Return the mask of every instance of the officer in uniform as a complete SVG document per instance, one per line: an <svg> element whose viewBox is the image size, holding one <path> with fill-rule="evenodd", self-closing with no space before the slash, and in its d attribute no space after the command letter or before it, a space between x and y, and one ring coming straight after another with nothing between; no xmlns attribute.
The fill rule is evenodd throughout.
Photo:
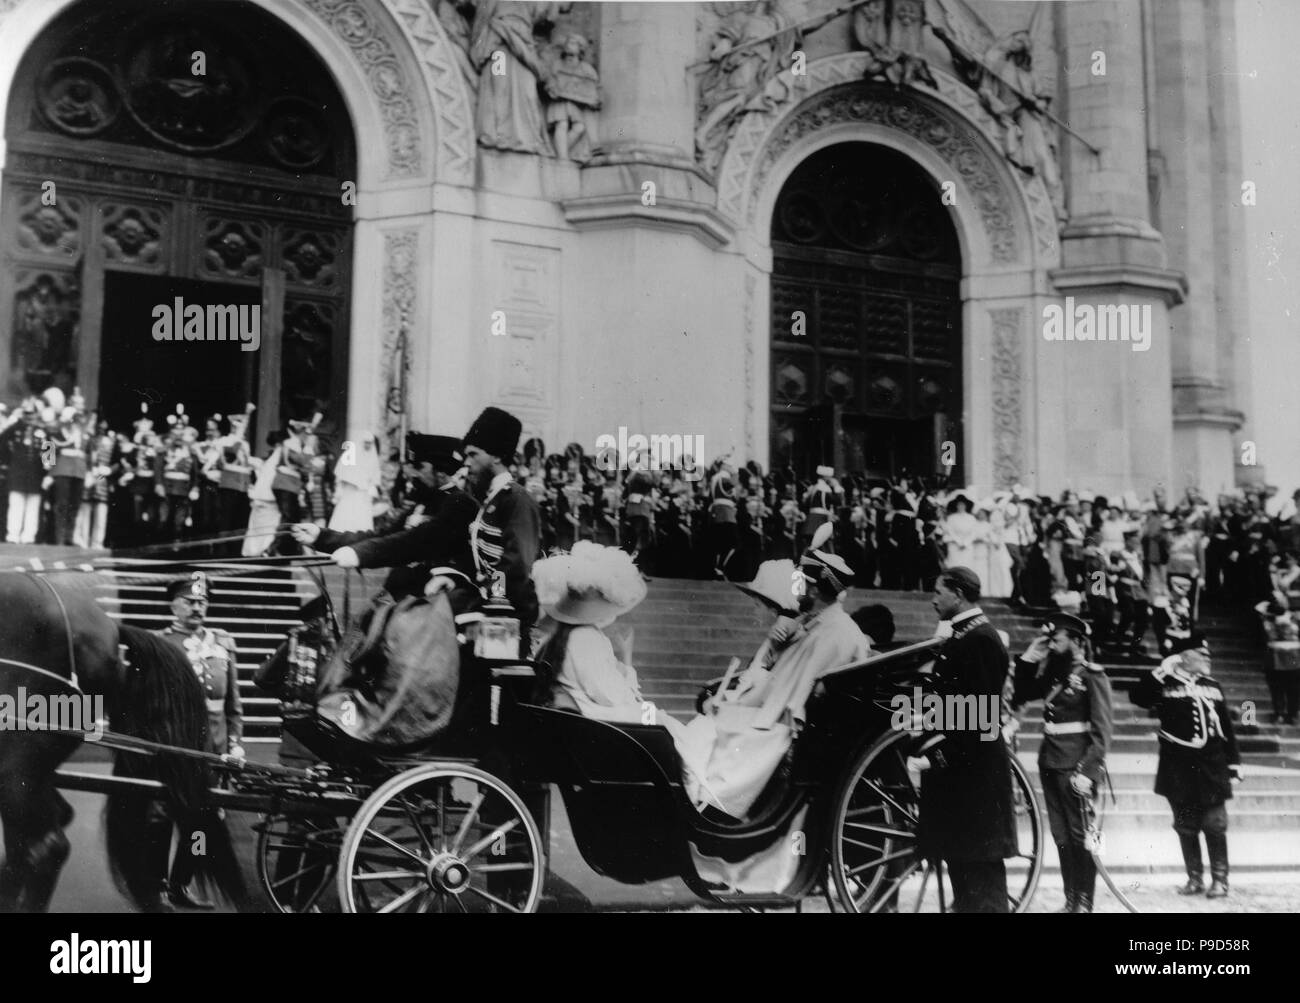
<svg viewBox="0 0 1300 1003"><path fill-rule="evenodd" d="M992 742L973 729L927 735L908 763L909 773L925 772L920 793L919 848L925 859L945 861L953 886L953 912L1009 912L1005 860L1019 853L1008 752L1001 732ZM961 566L944 569L935 584L933 605L941 621L950 621L953 630L931 675L932 691L946 697L975 696L977 700L1001 699L1007 681L1009 660L1004 643L979 606L980 580L973 570Z"/></svg>
<svg viewBox="0 0 1300 1003"><path fill-rule="evenodd" d="M1085 844L1088 822L1088 803L1096 797L1113 731L1112 690L1102 667L1091 661L1088 624L1076 617L1059 613L1044 623L1042 635L1034 640L1015 665L1015 693L1013 709L1036 699L1044 701L1044 734L1037 761L1052 835L1057 847L1065 893L1065 913L1092 913L1097 864Z"/></svg>
<svg viewBox="0 0 1300 1003"><path fill-rule="evenodd" d="M224 630L204 626L212 592L207 576L197 570L189 577L172 582L167 589L174 621L158 634L185 654L204 690L209 720L210 751L234 760L242 760L242 706L238 686L237 651L234 639ZM167 896L174 905L210 910L212 904L194 895L187 889L194 870L187 835L183 832L167 884Z"/></svg>
<svg viewBox="0 0 1300 1003"><path fill-rule="evenodd" d="M1171 636L1172 654L1148 675L1143 676L1129 694L1136 705L1152 710L1159 723L1159 758L1154 791L1169 800L1189 880L1178 892L1186 896L1205 893L1199 833L1204 832L1210 863L1212 883L1206 897L1216 898L1228 896L1227 802L1232 796L1232 785L1240 781L1240 757L1227 704L1220 684L1210 677L1210 653L1203 634L1193 630L1186 637Z"/></svg>

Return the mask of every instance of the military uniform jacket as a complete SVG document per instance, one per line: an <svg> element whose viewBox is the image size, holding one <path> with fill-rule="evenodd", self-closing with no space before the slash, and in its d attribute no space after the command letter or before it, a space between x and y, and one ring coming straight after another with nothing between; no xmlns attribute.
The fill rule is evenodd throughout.
<svg viewBox="0 0 1300 1003"><path fill-rule="evenodd" d="M1099 782L1113 734L1112 689L1103 668L1095 663L1073 665L1068 673L1053 672L1050 656L1038 661L1018 659L1015 668L1015 706L1041 699L1044 703L1044 734L1038 757L1039 770L1078 771L1095 782Z"/></svg>
<svg viewBox="0 0 1300 1003"><path fill-rule="evenodd" d="M186 497L197 484L198 474L200 466L198 456L190 446L185 445L178 447L169 447L155 458L155 484L162 487L167 497Z"/></svg>
<svg viewBox="0 0 1300 1003"><path fill-rule="evenodd" d="M224 630L205 627L193 635L172 626L157 633L181 650L189 660L204 691L208 714L211 749L218 754L226 754L235 746L242 745L242 705L238 686L237 649L233 637Z"/></svg>
<svg viewBox="0 0 1300 1003"><path fill-rule="evenodd" d="M8 490L22 494L39 494L46 471L44 463L44 445L46 437L42 429L18 423L6 432L9 445L9 459Z"/></svg>
<svg viewBox="0 0 1300 1003"><path fill-rule="evenodd" d="M1208 675L1193 675L1183 668L1180 655L1172 655L1149 674L1142 677L1131 692L1131 699L1139 706L1152 710L1159 723L1158 735L1160 752L1154 791L1175 803L1206 807L1215 806L1232 797L1231 778L1228 767L1241 763L1230 714L1220 684Z"/></svg>
<svg viewBox="0 0 1300 1003"><path fill-rule="evenodd" d="M442 566L455 568L473 577L474 566L469 543L469 528L478 512L478 502L458 487L451 485L435 493L436 503L428 521L407 530L401 521L385 529L369 532L342 533L323 531L315 544L315 550L330 551L349 545L357 552L360 568L392 568L384 587L395 598L422 594L432 568Z"/></svg>
<svg viewBox="0 0 1300 1003"><path fill-rule="evenodd" d="M540 550L540 518L537 505L522 486L514 482L506 472L495 478L487 498L470 527L470 540L477 581L487 598L503 597L511 603L525 628L536 622L539 607L530 572Z"/></svg>
<svg viewBox="0 0 1300 1003"><path fill-rule="evenodd" d="M994 741L983 741L978 730L945 733L943 741L927 752L933 766L923 774L919 830L920 849L927 858L975 862L1002 860L1017 853L1017 837L1008 753L1000 729ZM930 687L938 695L974 695L980 698L1001 698L1008 674L1009 657L996 631L981 610L954 622L954 631L935 664Z"/></svg>
<svg viewBox="0 0 1300 1003"><path fill-rule="evenodd" d="M57 448L57 455L50 473L56 477L67 477L84 480L87 470L86 454L83 448L83 435L78 431L68 431L54 438Z"/></svg>

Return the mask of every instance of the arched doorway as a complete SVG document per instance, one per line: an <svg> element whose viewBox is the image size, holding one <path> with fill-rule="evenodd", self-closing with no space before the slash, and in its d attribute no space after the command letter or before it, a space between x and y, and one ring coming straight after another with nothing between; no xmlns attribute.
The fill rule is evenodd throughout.
<svg viewBox="0 0 1300 1003"><path fill-rule="evenodd" d="M830 145L809 157L789 176L777 200L772 221L771 459L774 467L792 466L804 476L821 463L874 478L945 475L960 478L961 463L948 470L957 450L944 448L945 441L961 445L962 357L959 242L939 191L913 161L893 150L865 142Z"/></svg>
<svg viewBox="0 0 1300 1003"><path fill-rule="evenodd" d="M146 403L160 413L184 404L193 415L238 411L248 401L258 403L258 434L325 401L341 424L346 399L352 211L341 196L341 183L356 178L352 125L331 74L302 40L268 12L239 0L195 0L179 9L145 0L90 0L65 9L27 50L14 81L5 121L8 156L0 217L0 360L5 363L4 393L9 396L74 385L119 428ZM206 324L184 330L188 340L158 341L155 309L197 307ZM257 349L212 329L233 309L258 307Z"/></svg>

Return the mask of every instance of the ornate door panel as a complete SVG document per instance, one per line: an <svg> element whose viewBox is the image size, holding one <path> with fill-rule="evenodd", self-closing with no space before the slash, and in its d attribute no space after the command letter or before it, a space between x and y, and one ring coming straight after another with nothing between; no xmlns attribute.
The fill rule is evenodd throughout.
<svg viewBox="0 0 1300 1003"><path fill-rule="evenodd" d="M957 440L961 406L960 267L956 237L939 197L913 164L895 152L863 144L845 144L818 152L798 168L782 190L773 219L772 328L772 465L792 464L804 474L822 462L879 477L938 472L935 427Z"/></svg>
<svg viewBox="0 0 1300 1003"><path fill-rule="evenodd" d="M269 272L278 272L277 319L263 328L282 332L284 343L248 361L249 369L282 358L279 393L281 415L257 415L268 429L291 414L310 413L317 400L332 401L340 423L344 420L350 280L351 210L340 200L341 183L356 180L351 124L328 70L287 26L249 3L194 0L176 12L148 0L75 4L56 19L23 57L5 120L8 155L0 220L0 366L8 394L79 383L94 406L101 350L111 350L115 332L103 332L105 274L127 272L259 290ZM231 393L255 393L253 372ZM201 51L206 59L197 73L193 57Z"/></svg>

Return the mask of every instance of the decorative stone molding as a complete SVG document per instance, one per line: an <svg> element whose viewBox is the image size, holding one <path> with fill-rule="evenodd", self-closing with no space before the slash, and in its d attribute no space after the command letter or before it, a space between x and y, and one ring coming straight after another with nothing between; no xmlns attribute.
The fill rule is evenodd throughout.
<svg viewBox="0 0 1300 1003"><path fill-rule="evenodd" d="M387 150L386 180L428 177L455 184L472 185L474 168L473 107L445 33L425 0L299 0L349 48L368 83L380 112ZM409 50L418 61L425 86L416 86L398 53ZM434 137L427 137L421 122L420 99L427 94L436 126ZM0 25L15 8L36 0L0 0ZM432 151L434 164L427 163L426 151ZM275 4L265 3L274 14Z"/></svg>
<svg viewBox="0 0 1300 1003"><path fill-rule="evenodd" d="M996 488L1007 488L1021 480L1024 468L1024 427L1023 404L1024 397L1021 334L1022 307L989 310L993 341L992 362L993 469Z"/></svg>
<svg viewBox="0 0 1300 1003"><path fill-rule="evenodd" d="M761 186L777 157L795 142L819 130L841 122L865 121L900 129L935 149L938 155L956 166L978 197L978 207L998 264L1021 260L1026 250L1018 245L1012 194L1022 199L1035 233L1035 251L1049 267L1059 256L1058 226L1044 183L1007 164L1000 154L995 125L970 88L939 68L932 67L939 91L907 89L901 91L863 81L869 54L856 51L809 62L806 75L786 79L789 98L771 111L756 111L745 116L732 135L717 174L718 207L724 217L753 226Z"/></svg>
<svg viewBox="0 0 1300 1003"><path fill-rule="evenodd" d="M753 272L747 269L744 276L744 350L744 427L745 457L751 459L757 456L755 445L755 388L756 363L754 347L755 309L755 300L757 292L757 278Z"/></svg>
<svg viewBox="0 0 1300 1003"><path fill-rule="evenodd" d="M351 0L303 0L305 6L320 18L349 48L368 81L380 109L387 149L388 178L418 177L426 171L422 156L426 145L421 128L418 110L411 98L411 83L381 17L377 17L368 4Z"/></svg>
<svg viewBox="0 0 1300 1003"><path fill-rule="evenodd" d="M413 227L387 231L383 236L384 258L383 279L382 344L380 363L381 392L376 395L377 411L375 427L383 429L386 441L383 445L385 457L398 447L402 410L402 377L397 357L403 320L407 328L407 364L409 368L413 333L419 251L419 231Z"/></svg>
<svg viewBox="0 0 1300 1003"><path fill-rule="evenodd" d="M441 23L433 16L429 0L383 0L404 29L419 60L433 101L433 110L437 123L436 179L441 182L473 185L476 147L473 128L474 104Z"/></svg>

